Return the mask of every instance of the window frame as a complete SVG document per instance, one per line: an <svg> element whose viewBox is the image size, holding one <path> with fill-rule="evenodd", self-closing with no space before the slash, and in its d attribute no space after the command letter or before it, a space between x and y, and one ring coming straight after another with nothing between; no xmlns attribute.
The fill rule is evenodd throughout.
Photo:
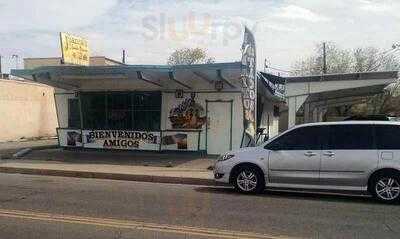
<svg viewBox="0 0 400 239"><path fill-rule="evenodd" d="M323 125L308 125L310 126L305 126L294 128L284 133L273 139L265 145L262 148L274 151L296 151L311 150L309 151L316 150L322 150L324 144L326 144L326 140L320 135L316 136L318 137L319 147L316 149L285 149L279 148L277 149L273 147L274 148L269 148L273 145L272 144L279 140L283 137L293 133L293 131L295 131L307 128L324 128L326 129L321 129L321 132L325 132L322 130L328 130L328 134L329 133L329 129L327 126Z"/></svg>
<svg viewBox="0 0 400 239"><path fill-rule="evenodd" d="M89 126L86 120L91 111L101 111L99 108L84 107L82 103L82 113L83 129L100 130L119 130L142 131L161 131L162 103L162 91L97 91L95 92L82 92L80 95L80 101L84 102L83 98L87 96L100 95L104 96L104 109L100 112L104 112L103 121L104 119L104 127L93 127L93 124ZM157 127L153 128L146 129L138 128L134 126L135 118L135 113L137 114L141 112L149 112L149 111L158 113L159 119L157 123ZM110 127L110 121L109 116L111 111L121 111L128 112L130 118L127 123L128 127L122 128L114 127ZM157 96L157 103L155 106L151 106L150 109L146 109L147 106L138 110L135 107L134 100L136 95L150 93L152 97ZM109 100L112 95L116 95L119 94L128 94L128 105L127 109L109 109Z"/></svg>
<svg viewBox="0 0 400 239"><path fill-rule="evenodd" d="M81 126L81 120L80 105L79 98L68 98L68 123L68 128L79 129ZM78 125L76 126L72 126L71 121L72 123L72 116L71 118L72 112L72 102L75 102L77 105L77 112L75 112L78 116L77 121Z"/></svg>

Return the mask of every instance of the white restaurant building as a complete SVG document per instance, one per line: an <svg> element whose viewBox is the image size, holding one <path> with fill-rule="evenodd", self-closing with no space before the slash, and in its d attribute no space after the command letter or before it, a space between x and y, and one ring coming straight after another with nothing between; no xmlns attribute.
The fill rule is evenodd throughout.
<svg viewBox="0 0 400 239"><path fill-rule="evenodd" d="M55 87L55 101L59 127L57 131L60 146L64 147L164 151L184 151L201 152L209 154L220 154L230 150L251 145L278 134L279 124L279 108L284 102L283 95L279 93L280 86L285 82L278 77L257 73L255 69L255 50L254 39L245 33L242 60L238 62L174 66L162 65L127 65L121 64L97 66L74 66L70 65L42 66L21 70L13 70L11 74Z"/></svg>

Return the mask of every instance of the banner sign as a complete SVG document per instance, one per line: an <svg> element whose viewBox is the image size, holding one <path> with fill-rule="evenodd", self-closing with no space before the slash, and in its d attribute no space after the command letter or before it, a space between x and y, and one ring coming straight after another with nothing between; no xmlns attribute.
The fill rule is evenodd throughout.
<svg viewBox="0 0 400 239"><path fill-rule="evenodd" d="M136 149L143 150L159 150L160 138L160 132L129 131L123 130L83 130L83 140L85 148L91 148L114 149L128 149L132 150Z"/></svg>
<svg viewBox="0 0 400 239"><path fill-rule="evenodd" d="M63 129L59 129L58 134L60 146L65 147L80 147L89 148L112 149L142 150L159 150L160 146L160 132L131 131L121 130L85 130Z"/></svg>
<svg viewBox="0 0 400 239"><path fill-rule="evenodd" d="M89 64L90 57L89 56L89 49L87 40L86 40L82 38L65 33L60 33L60 41L61 45L62 59L64 64L68 64L81 65L88 66Z"/></svg>
<svg viewBox="0 0 400 239"><path fill-rule="evenodd" d="M242 70L241 74L242 88L242 96L244 124L244 134L247 135L249 141L248 145L255 145L256 129L256 93L257 87L256 74L256 49L254 36L252 32L245 26L244 39L242 49Z"/></svg>

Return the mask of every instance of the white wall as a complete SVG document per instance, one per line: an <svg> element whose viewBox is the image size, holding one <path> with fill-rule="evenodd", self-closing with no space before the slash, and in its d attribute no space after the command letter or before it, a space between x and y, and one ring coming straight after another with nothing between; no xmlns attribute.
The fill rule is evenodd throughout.
<svg viewBox="0 0 400 239"><path fill-rule="evenodd" d="M274 116L273 111L275 105L279 107L279 104L277 103L272 102L267 99L263 99L263 114L262 114L260 123L259 127L268 129L269 127L269 137L271 138L278 134L279 132L279 116Z"/></svg>
<svg viewBox="0 0 400 239"><path fill-rule="evenodd" d="M68 108L68 100L76 98L74 92L62 91L57 91L54 96L55 97L57 113L58 123L60 128L67 128L68 126L68 113L69 115Z"/></svg>
<svg viewBox="0 0 400 239"><path fill-rule="evenodd" d="M222 100L226 101L229 100L233 100L232 124L233 128L232 133L232 149L236 149L240 148L243 131L243 111L241 97L241 93L223 92L217 92L213 93L196 93L195 99L196 103L199 103L206 110L206 100ZM180 103L186 98L190 98L190 93L185 93L183 98L177 99L174 92L162 92L162 104L161 127L162 130L167 130L172 129L170 120L168 118L171 108L176 107ZM201 134L200 135L200 150L206 150L206 144L205 140L206 134L206 125L203 125ZM226 143L226 139L222 138L215 141L217 142ZM227 118L227 124L230 119L230 114ZM213 117L211 114L209 117Z"/></svg>

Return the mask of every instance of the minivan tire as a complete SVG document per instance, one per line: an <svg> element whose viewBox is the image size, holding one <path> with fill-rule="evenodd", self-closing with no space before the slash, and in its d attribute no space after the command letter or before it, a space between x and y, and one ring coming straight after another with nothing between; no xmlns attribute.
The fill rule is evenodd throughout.
<svg viewBox="0 0 400 239"><path fill-rule="evenodd" d="M372 179L369 190L375 199L381 202L388 203L398 203L400 200L400 175L391 173L385 174L382 173L377 175Z"/></svg>
<svg viewBox="0 0 400 239"><path fill-rule="evenodd" d="M249 166L245 165L247 166L242 166L235 170L233 177L233 183L235 188L238 192L250 194L254 194L263 192L265 188L265 180L264 175L262 171L256 167L252 166Z"/></svg>

